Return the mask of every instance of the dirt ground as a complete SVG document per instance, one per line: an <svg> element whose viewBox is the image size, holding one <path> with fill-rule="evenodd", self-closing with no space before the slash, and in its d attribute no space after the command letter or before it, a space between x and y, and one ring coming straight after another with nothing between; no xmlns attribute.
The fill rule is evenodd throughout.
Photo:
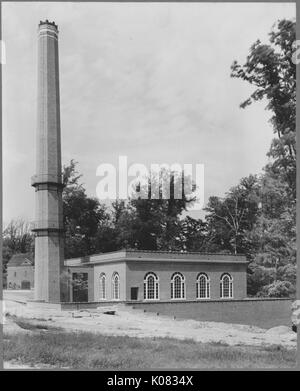
<svg viewBox="0 0 300 391"><path fill-rule="evenodd" d="M158 316L152 313L145 313L140 310L136 310L120 305L110 306L109 309L115 311L115 315L104 314L104 308L90 310L68 311L29 309L26 304L27 300L32 298L32 291L8 291L4 292L4 333L24 333L29 332L15 324L11 315L27 318L36 324L62 328L66 331L88 331L105 335L144 337L170 337L178 339L192 339L197 342L208 343L221 343L229 345L239 345L262 346L279 345L289 348L296 348L296 333L286 326L280 326L267 330L253 326L215 322L203 322L192 320L175 319L165 316Z"/></svg>

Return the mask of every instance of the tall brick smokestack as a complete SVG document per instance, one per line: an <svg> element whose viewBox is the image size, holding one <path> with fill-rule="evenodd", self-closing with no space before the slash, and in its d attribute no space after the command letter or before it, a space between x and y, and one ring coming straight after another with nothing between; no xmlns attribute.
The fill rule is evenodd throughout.
<svg viewBox="0 0 300 391"><path fill-rule="evenodd" d="M34 229L35 235L35 300L56 303L65 300L64 289L61 282L61 276L63 269L64 256L63 241L63 228L62 193L63 187L61 165L61 145L60 112L59 71L58 44L58 29L54 22L40 22L38 30L38 91L37 124L36 174L32 179L32 185L35 189L36 199L36 217Z"/></svg>

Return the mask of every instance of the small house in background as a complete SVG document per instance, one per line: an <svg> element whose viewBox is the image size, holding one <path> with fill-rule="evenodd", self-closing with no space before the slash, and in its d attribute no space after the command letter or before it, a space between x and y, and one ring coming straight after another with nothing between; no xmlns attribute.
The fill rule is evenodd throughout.
<svg viewBox="0 0 300 391"><path fill-rule="evenodd" d="M26 253L21 253L13 255L7 265L7 289L30 289L34 287L34 267L33 258L32 254Z"/></svg>

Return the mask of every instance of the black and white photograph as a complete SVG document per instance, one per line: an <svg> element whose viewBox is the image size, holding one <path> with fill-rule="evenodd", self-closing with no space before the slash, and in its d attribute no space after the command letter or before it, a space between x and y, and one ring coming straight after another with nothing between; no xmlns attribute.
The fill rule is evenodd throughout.
<svg viewBox="0 0 300 391"><path fill-rule="evenodd" d="M105 385L127 389L143 389L143 380L138 371L173 370L292 370L297 368L297 328L300 316L300 302L297 298L297 250L296 219L298 184L296 180L296 69L300 63L300 43L297 39L296 2L1 2L2 136L2 279L3 370L77 370L112 371ZM192 386L192 377L179 378L173 371L174 377L160 378L158 386ZM133 371L132 377L113 376L113 371Z"/></svg>

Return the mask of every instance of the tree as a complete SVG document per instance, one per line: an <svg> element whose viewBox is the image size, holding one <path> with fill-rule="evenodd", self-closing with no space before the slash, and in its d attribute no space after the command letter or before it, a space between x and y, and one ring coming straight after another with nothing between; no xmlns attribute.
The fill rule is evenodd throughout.
<svg viewBox="0 0 300 391"><path fill-rule="evenodd" d="M207 236L207 223L199 219L195 219L189 216L187 216L179 222L180 226L179 239L180 250L191 252L198 252L205 251L206 242Z"/></svg>
<svg viewBox="0 0 300 391"><path fill-rule="evenodd" d="M266 108L272 112L271 122L273 126L274 132L277 136L272 142L269 155L273 160L271 168L278 175L289 185L291 197L295 198L296 194L296 80L296 67L292 60L293 47L296 36L295 28L296 24L295 21L285 19L277 22L270 34L270 44L262 44L259 39L251 46L249 56L248 54L246 62L242 67L235 60L231 68L231 77L240 78L248 82L256 88L249 98L242 103L240 107L244 108L254 102L265 98L268 102Z"/></svg>
<svg viewBox="0 0 300 391"><path fill-rule="evenodd" d="M248 251L245 232L251 230L257 218L258 206L258 194L259 188L256 176L251 175L241 180L239 185L230 189L230 190L223 199L219 197L210 197L207 207L205 209L208 213L206 220L208 224L208 244L212 251L220 250L222 251L226 250L235 254L240 253L244 253Z"/></svg>
<svg viewBox="0 0 300 391"><path fill-rule="evenodd" d="M16 220L12 220L6 227L3 232L3 243L10 248L13 253L26 253L32 250L33 239L33 235L31 231L31 227L29 223L21 218Z"/></svg>
<svg viewBox="0 0 300 391"><path fill-rule="evenodd" d="M79 181L81 177L76 170L76 163L72 159L69 166L64 166L63 171L63 175L65 187L63 193L63 205L64 223L66 231L65 244L65 258L84 256L99 252L99 230L107 226L109 219L109 215L104 205L100 204L96 198L88 197L83 186Z"/></svg>
<svg viewBox="0 0 300 391"><path fill-rule="evenodd" d="M181 226L180 221L181 214L194 200L192 192L185 194L183 183L183 179L190 181L190 178L184 178L184 173L180 176L163 169L160 173L160 178L151 182L150 179L138 187L139 193L144 195L143 198L140 196L130 198L127 205L117 204L118 208L121 206L122 210L116 209L115 216L118 216L116 223L116 229L118 237L118 243L124 247L128 247L146 250L175 250L182 249L182 243L180 243ZM170 185L169 198L163 197L164 184ZM182 193L180 199L178 191Z"/></svg>
<svg viewBox="0 0 300 391"><path fill-rule="evenodd" d="M260 182L260 196L261 200L259 216L253 228L248 234L248 239L252 244L252 262L249 267L248 289L250 294L254 294L262 292L264 295L281 296L285 294L292 295L295 293L296 272L296 219L295 207L287 202L288 196L285 184L279 179L275 180L266 173L262 175ZM279 282L286 282L284 290ZM266 278L259 278L263 274Z"/></svg>
<svg viewBox="0 0 300 391"><path fill-rule="evenodd" d="M273 140L268 154L270 161L264 169L260 185L261 209L257 220L252 230L246 234L252 245L251 262L249 266L248 285L250 294L259 294L271 296L286 296L295 294L296 264L296 133L296 67L292 60L293 46L296 38L294 21L284 19L277 22L270 33L270 44L262 44L258 39L251 47L246 63L242 66L235 61L231 68L231 76L244 80L255 86L255 90L248 99L241 104L242 109L261 99L267 99L267 109L272 112L271 122L276 136Z"/></svg>

